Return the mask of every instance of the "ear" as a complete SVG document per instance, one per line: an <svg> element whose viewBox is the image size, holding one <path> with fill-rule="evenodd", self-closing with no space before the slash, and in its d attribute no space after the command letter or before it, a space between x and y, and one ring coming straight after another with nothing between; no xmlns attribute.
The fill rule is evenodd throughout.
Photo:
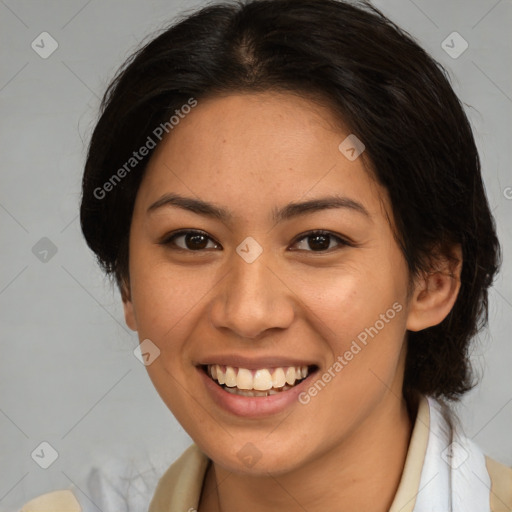
<svg viewBox="0 0 512 512"><path fill-rule="evenodd" d="M138 330L134 308L133 303L131 297L131 291L129 282L124 279L120 286L121 297L122 299L124 311L125 321L129 328L134 331Z"/></svg>
<svg viewBox="0 0 512 512"><path fill-rule="evenodd" d="M436 256L433 260L434 264L432 270L424 273L416 278L410 300L406 328L411 331L419 331L438 324L444 320L451 310L457 298L460 288L460 278L462 267L462 250L460 245L454 245L448 254Z"/></svg>

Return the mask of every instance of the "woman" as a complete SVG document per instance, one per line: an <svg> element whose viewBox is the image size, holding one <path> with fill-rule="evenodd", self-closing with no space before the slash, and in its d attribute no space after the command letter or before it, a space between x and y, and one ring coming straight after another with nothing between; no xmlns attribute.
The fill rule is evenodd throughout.
<svg viewBox="0 0 512 512"><path fill-rule="evenodd" d="M512 470L485 456L457 427L448 407L474 385L467 356L470 340L487 321L487 291L499 266L499 246L481 178L478 154L466 115L440 67L411 38L372 7L331 0L256 0L205 7L164 32L129 59L107 90L92 138L84 172L81 223L84 236L103 268L117 279L128 326L139 334L141 355L157 392L195 443L162 476L149 507L150 512L263 510L466 511L503 511L512 508Z"/></svg>

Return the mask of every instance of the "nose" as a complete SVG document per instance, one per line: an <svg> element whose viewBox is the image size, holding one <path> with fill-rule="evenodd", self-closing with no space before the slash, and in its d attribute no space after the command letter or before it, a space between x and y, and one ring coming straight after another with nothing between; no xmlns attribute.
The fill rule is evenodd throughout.
<svg viewBox="0 0 512 512"><path fill-rule="evenodd" d="M295 313L295 301L293 293L277 269L269 260L264 252L250 264L234 252L229 263L230 269L227 276L223 279L211 304L210 319L215 328L223 330L227 329L236 334L238 338L252 340L260 337L267 331L273 329L285 329L292 323Z"/></svg>

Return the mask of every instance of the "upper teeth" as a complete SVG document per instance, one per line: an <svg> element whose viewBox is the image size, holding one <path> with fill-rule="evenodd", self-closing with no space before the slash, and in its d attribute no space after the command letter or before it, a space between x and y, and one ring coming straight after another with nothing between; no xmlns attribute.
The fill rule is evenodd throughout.
<svg viewBox="0 0 512 512"><path fill-rule="evenodd" d="M220 384L224 384L228 387L236 387L240 389L251 390L251 389L264 391L273 388L282 388L287 384L291 386L298 380L305 378L308 374L308 366L268 368L253 370L228 366L212 365L208 365L208 372L210 376Z"/></svg>

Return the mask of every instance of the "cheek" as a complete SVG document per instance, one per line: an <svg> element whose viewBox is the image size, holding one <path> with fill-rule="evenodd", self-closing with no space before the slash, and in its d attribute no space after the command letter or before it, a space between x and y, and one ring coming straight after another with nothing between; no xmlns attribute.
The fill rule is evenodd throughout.
<svg viewBox="0 0 512 512"><path fill-rule="evenodd" d="M398 322L392 321L398 313L397 309L405 309L405 287L397 277L392 275L391 268L384 271L382 269L374 270L370 265L366 267L353 265L342 268L331 268L323 272L308 272L306 277L297 275L293 283L294 290L302 302L313 314L308 317L315 322L315 330L325 339L330 340L333 347L342 350L347 341L357 336L376 323L379 331L389 330L389 324ZM394 302L401 304L393 309Z"/></svg>
<svg viewBox="0 0 512 512"><path fill-rule="evenodd" d="M182 329L188 315L194 315L194 310L199 307L212 286L206 273L201 273L201 278L191 269L185 269L176 265L170 265L165 262L155 262L147 258L133 259L132 287L132 296L139 329L139 336L153 337L162 344L168 345L172 339L179 339L178 333Z"/></svg>
<svg viewBox="0 0 512 512"><path fill-rule="evenodd" d="M382 268L375 270L370 268L346 269L337 273L331 271L330 278L317 281L313 291L310 281L303 281L298 291L308 309L314 314L308 316L318 339L323 339L330 356L325 361L327 373L324 380L329 382L327 394L331 394L330 399L342 406L361 403L380 393L395 380L404 339L406 320L405 285L401 275L393 274L391 267L383 273ZM318 388L324 390L323 385L319 383Z"/></svg>
<svg viewBox="0 0 512 512"><path fill-rule="evenodd" d="M203 279L189 269L185 270L178 266L165 263L133 258L132 296L137 319L139 340L149 339L159 349L159 355L146 369L155 388L162 399L187 431L193 430L194 422L202 420L196 410L190 406L189 392L186 392L190 385L192 374L195 370L187 359L188 349L187 343L197 322L197 316L201 311L212 285L207 279Z"/></svg>

